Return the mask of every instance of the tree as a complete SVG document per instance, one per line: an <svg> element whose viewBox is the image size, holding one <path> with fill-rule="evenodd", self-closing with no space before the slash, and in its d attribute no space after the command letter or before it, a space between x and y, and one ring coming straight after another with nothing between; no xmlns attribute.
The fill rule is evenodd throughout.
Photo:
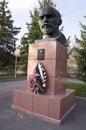
<svg viewBox="0 0 86 130"><path fill-rule="evenodd" d="M8 2L5 1L7 0L1 0L0 3L0 63L2 63L2 65L11 64L10 60L11 60L13 59L9 57L10 58L8 62L8 59L6 63L6 58L8 58L8 54L7 56L6 53L9 53L10 55L15 51L16 47L16 42L17 38L15 37L20 31L20 27L17 27L19 28L13 26L14 20L13 22L11 12L8 8Z"/></svg>
<svg viewBox="0 0 86 130"><path fill-rule="evenodd" d="M26 23L27 27L28 33L26 33L23 37L25 36L25 38L27 34L27 39L25 40L27 40L29 44L34 43L35 43L35 40L40 38L41 36L42 38L42 33L39 26L38 21L38 14L40 8L42 8L44 6L49 5L54 7L57 5L55 4L54 4L53 0L42 0L42 2L39 0L38 0L39 4L39 9L37 9L36 7L32 13L30 10L30 15L31 21L29 24L28 22Z"/></svg>
<svg viewBox="0 0 86 130"><path fill-rule="evenodd" d="M75 53L76 51L75 58L77 62L79 73L80 74L79 77L80 75L85 82L86 80L86 25L83 25L80 21L81 31L81 39L78 39L75 35L75 39L79 46L80 47L75 48Z"/></svg>
<svg viewBox="0 0 86 130"><path fill-rule="evenodd" d="M27 71L27 69L28 59L27 61L28 57L28 44L27 35L24 35L21 40L21 44L20 53L20 60L19 64L24 66L22 67L24 68L22 68L26 75Z"/></svg>
<svg viewBox="0 0 86 130"><path fill-rule="evenodd" d="M28 39L27 39L29 43L34 43L36 39L37 39L42 36L42 33L39 26L38 19L38 10L39 9L35 8L33 14L30 10L30 13L31 23L26 23L28 31L27 35Z"/></svg>
<svg viewBox="0 0 86 130"><path fill-rule="evenodd" d="M47 5L48 6L50 6L55 7L56 5L53 0L41 0L43 1L38 0L40 7L41 8Z"/></svg>
<svg viewBox="0 0 86 130"><path fill-rule="evenodd" d="M29 44L35 43L35 40L40 38L41 36L42 38L42 33L39 26L38 21L38 13L39 9L37 8L36 7L32 13L30 10L30 15L31 21L29 24L28 22L26 23L27 29L28 32L24 34L25 35L21 38L21 42L22 48L20 49L21 59L20 57L21 64L22 64L26 67L27 66L28 52L28 48ZM55 7L56 6L53 1L54 0L44 0L40 1L41 0L37 1L39 2L39 8L43 7L44 6L49 5ZM26 62L25 60L26 58Z"/></svg>

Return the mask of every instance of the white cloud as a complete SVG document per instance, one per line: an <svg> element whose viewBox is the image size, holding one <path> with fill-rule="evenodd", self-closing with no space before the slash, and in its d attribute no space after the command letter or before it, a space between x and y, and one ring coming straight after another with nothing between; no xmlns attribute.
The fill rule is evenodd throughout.
<svg viewBox="0 0 86 130"><path fill-rule="evenodd" d="M37 3L37 0L30 0L32 1L26 0L9 0L9 5L11 9L11 10L16 11L23 10L30 9L37 5L38 1ZM35 3L35 4L34 5L34 3Z"/></svg>

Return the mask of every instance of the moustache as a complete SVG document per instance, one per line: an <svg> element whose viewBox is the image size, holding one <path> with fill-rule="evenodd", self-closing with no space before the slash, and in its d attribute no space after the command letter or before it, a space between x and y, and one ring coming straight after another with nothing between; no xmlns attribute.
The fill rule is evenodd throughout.
<svg viewBox="0 0 86 130"><path fill-rule="evenodd" d="M47 23L43 23L41 27L44 28L48 28L53 27L51 25Z"/></svg>

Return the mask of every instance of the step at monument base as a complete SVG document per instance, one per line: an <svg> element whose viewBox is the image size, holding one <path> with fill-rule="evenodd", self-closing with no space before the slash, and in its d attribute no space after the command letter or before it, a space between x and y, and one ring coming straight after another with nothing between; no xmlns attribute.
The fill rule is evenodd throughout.
<svg viewBox="0 0 86 130"><path fill-rule="evenodd" d="M12 108L20 110L20 111L39 118L44 120L55 124L60 125L61 123L71 111L72 111L76 104L75 91L76 90L70 89L66 89L66 92L62 94L52 95L45 94L43 95L39 95L35 94L30 91L26 89L24 90L25 89L21 89L17 90L14 90L13 93L13 101Z"/></svg>

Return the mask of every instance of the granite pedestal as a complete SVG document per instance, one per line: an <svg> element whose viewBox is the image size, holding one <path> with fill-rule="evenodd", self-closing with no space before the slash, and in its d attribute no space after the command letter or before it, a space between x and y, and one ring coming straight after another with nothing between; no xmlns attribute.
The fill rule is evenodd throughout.
<svg viewBox="0 0 86 130"><path fill-rule="evenodd" d="M55 41L51 42L47 42L32 44L29 47L28 65L27 76L27 85L25 88L25 89L18 90L14 90L13 95L13 102L12 107L31 115L38 117L45 120L59 125L71 111L72 111L76 104L76 101L75 90L66 89L66 85L67 67L67 48L65 47L61 44L58 42ZM32 73L38 62L42 62L46 69L47 73L47 85L46 89L45 94L39 95L35 94L31 91L29 86L28 83L28 78L30 73ZM44 49L45 51L43 60L38 60L38 50L41 50L39 49Z"/></svg>

